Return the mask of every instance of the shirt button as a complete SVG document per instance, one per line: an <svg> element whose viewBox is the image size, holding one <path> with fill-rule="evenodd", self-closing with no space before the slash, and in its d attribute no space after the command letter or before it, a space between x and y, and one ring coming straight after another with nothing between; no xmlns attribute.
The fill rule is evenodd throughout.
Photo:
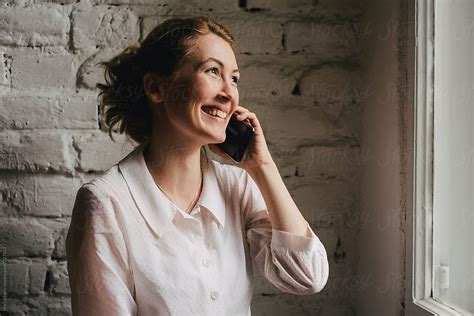
<svg viewBox="0 0 474 316"><path fill-rule="evenodd" d="M219 294L217 291L213 291L212 293L211 291L211 299L216 300L218 298Z"/></svg>
<svg viewBox="0 0 474 316"><path fill-rule="evenodd" d="M202 262L203 266L208 267L210 265L209 260L205 259L203 259Z"/></svg>

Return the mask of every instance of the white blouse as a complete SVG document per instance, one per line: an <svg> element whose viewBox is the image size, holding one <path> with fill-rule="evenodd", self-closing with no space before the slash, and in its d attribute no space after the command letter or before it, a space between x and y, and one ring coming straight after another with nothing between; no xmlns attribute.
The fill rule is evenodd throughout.
<svg viewBox="0 0 474 316"><path fill-rule="evenodd" d="M73 315L249 315L253 289L252 261L269 281L283 292L304 295L320 292L327 282L329 270L325 248L308 224L312 238L272 229L264 200L255 182L245 170L210 159L204 178L202 196L189 215L175 205L159 190L147 168L143 156L143 147L139 147L100 176L82 185L78 190L66 242L67 260Z"/></svg>

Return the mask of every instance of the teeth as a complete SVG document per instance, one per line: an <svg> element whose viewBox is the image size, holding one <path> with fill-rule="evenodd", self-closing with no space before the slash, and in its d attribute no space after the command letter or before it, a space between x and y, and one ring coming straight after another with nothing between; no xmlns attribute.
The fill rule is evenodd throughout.
<svg viewBox="0 0 474 316"><path fill-rule="evenodd" d="M223 119L225 119L227 117L227 113L216 109L210 109L212 110L205 109L207 110L203 110L207 113L211 115L219 117Z"/></svg>

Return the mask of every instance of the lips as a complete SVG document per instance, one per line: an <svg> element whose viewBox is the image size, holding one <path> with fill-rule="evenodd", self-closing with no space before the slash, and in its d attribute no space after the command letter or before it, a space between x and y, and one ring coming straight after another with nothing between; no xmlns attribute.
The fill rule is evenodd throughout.
<svg viewBox="0 0 474 316"><path fill-rule="evenodd" d="M226 118L224 118L210 114L203 110L203 108L201 108L201 112L205 115L211 118L217 120L226 122Z"/></svg>
<svg viewBox="0 0 474 316"><path fill-rule="evenodd" d="M231 108L226 108L225 106L217 104L206 104L201 107L208 107L215 108L226 113L228 114L226 115L229 115L230 109Z"/></svg>

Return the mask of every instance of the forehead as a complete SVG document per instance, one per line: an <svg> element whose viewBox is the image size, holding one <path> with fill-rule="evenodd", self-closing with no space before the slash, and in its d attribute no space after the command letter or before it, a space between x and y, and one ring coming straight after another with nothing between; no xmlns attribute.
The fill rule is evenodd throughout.
<svg viewBox="0 0 474 316"><path fill-rule="evenodd" d="M233 69L238 67L237 66L235 55L232 48L229 43L217 35L211 33L211 34L202 35L198 38L193 46L192 51L190 55L190 60L194 63L198 63L211 57L219 60L223 63L225 67Z"/></svg>

